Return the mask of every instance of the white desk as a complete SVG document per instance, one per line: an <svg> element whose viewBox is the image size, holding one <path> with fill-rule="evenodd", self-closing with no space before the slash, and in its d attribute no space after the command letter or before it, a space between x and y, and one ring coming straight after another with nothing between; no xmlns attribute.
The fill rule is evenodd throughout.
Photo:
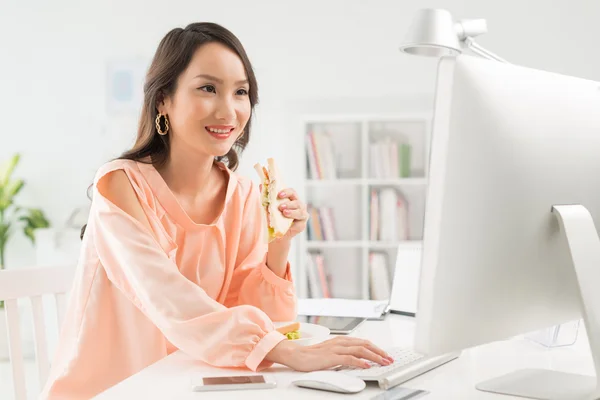
<svg viewBox="0 0 600 400"><path fill-rule="evenodd" d="M583 374L593 374L593 365L585 333L581 332L575 346L547 349L526 339L517 338L474 348L464 352L460 358L407 382L403 386L431 391L424 400L473 399L488 399L505 400L517 398L478 391L474 387L476 383L513 370L526 367L549 368ZM382 391L376 384L368 383L365 390L357 394L343 394L296 387L290 382L301 374L278 364L261 372L274 375L278 388L257 390L218 392L192 392L189 388L189 377L194 374L204 376L229 374L251 374L250 371L213 368L201 362L192 360L179 350L104 392L96 398L101 400L141 398L146 400L159 399L234 399L238 400L267 399L289 400L300 399L334 399L339 398L370 399ZM351 335L368 339L381 347L396 346L410 346L414 329L414 318L390 315L383 321L366 321Z"/></svg>

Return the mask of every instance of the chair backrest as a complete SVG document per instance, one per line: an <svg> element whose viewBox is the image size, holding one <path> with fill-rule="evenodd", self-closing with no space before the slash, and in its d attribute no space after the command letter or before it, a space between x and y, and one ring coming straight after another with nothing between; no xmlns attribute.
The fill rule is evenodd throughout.
<svg viewBox="0 0 600 400"><path fill-rule="evenodd" d="M40 386L44 385L48 376L50 365L47 342L42 299L42 295L54 295L56 303L58 326L62 326L66 304L66 297L72 286L75 268L70 266L61 266L59 267L42 267L7 270L0 271L0 300L4 300L8 333L9 353L12 366L14 390L16 400L26 399L25 369L21 339L19 312L17 302L18 298L29 298L31 302L33 319L35 346L35 353L37 362Z"/></svg>

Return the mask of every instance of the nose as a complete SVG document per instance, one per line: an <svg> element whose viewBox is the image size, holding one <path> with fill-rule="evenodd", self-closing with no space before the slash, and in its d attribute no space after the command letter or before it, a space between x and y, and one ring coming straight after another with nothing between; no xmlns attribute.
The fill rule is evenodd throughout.
<svg viewBox="0 0 600 400"><path fill-rule="evenodd" d="M230 123L236 120L236 112L234 99L229 96L221 96L218 101L215 113L215 117L220 120L226 122Z"/></svg>

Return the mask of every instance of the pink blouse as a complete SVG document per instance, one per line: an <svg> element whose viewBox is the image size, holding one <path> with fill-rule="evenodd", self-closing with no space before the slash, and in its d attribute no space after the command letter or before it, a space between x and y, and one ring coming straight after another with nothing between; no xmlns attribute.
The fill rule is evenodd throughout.
<svg viewBox="0 0 600 400"><path fill-rule="evenodd" d="M217 221L207 225L194 223L180 205L162 177L152 165L126 160L116 160L102 166L95 177L93 199L89 221L82 244L76 276L57 351L42 397L52 399L88 399L173 352L180 349L191 356L214 366L247 368L254 371L271 366L263 357L286 337L274 329L273 321L290 321L296 319L296 298L288 263L285 280L274 274L266 265L267 244L264 239L265 225L258 188L251 180L236 175L222 163L217 163L228 177L225 203ZM125 170L149 221L152 231L101 195L97 189L97 182L108 173L119 169Z"/></svg>

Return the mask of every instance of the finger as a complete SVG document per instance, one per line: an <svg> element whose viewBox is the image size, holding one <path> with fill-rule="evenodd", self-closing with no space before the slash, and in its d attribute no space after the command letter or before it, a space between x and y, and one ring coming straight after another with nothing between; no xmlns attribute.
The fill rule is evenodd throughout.
<svg viewBox="0 0 600 400"><path fill-rule="evenodd" d="M351 347L340 346L340 350L338 350L338 353L343 354L348 354L371 361L377 363L381 365L389 365L391 362L382 356L379 355L364 346L349 346Z"/></svg>
<svg viewBox="0 0 600 400"><path fill-rule="evenodd" d="M291 200L297 200L298 198L297 194L295 190L291 188L288 188L283 190L278 194L279 199L280 198L288 198Z"/></svg>
<svg viewBox="0 0 600 400"><path fill-rule="evenodd" d="M307 215L308 215L305 211L297 209L295 210L284 209L282 213L285 217L290 218L296 220L303 221L307 219Z"/></svg>
<svg viewBox="0 0 600 400"><path fill-rule="evenodd" d="M358 345L360 345L366 348L384 358L392 358L385 351L376 346L371 342L367 340L363 339L358 339Z"/></svg>
<svg viewBox="0 0 600 400"><path fill-rule="evenodd" d="M262 192L262 184L259 184L259 191Z"/></svg>
<svg viewBox="0 0 600 400"><path fill-rule="evenodd" d="M293 200L295 201L289 201L282 204L279 207L280 210L289 209L301 209L303 208L303 204L299 201L297 200Z"/></svg>
<svg viewBox="0 0 600 400"><path fill-rule="evenodd" d="M371 366L365 361L359 358L355 357L351 355L339 355L336 357L334 357L334 365L340 365L345 366L356 367L365 369Z"/></svg>
<svg viewBox="0 0 600 400"><path fill-rule="evenodd" d="M367 340L359 338L349 337L340 337L340 345L355 346L362 346L368 349L374 353L382 357L393 361L393 358L383 350L376 346L371 342Z"/></svg>

